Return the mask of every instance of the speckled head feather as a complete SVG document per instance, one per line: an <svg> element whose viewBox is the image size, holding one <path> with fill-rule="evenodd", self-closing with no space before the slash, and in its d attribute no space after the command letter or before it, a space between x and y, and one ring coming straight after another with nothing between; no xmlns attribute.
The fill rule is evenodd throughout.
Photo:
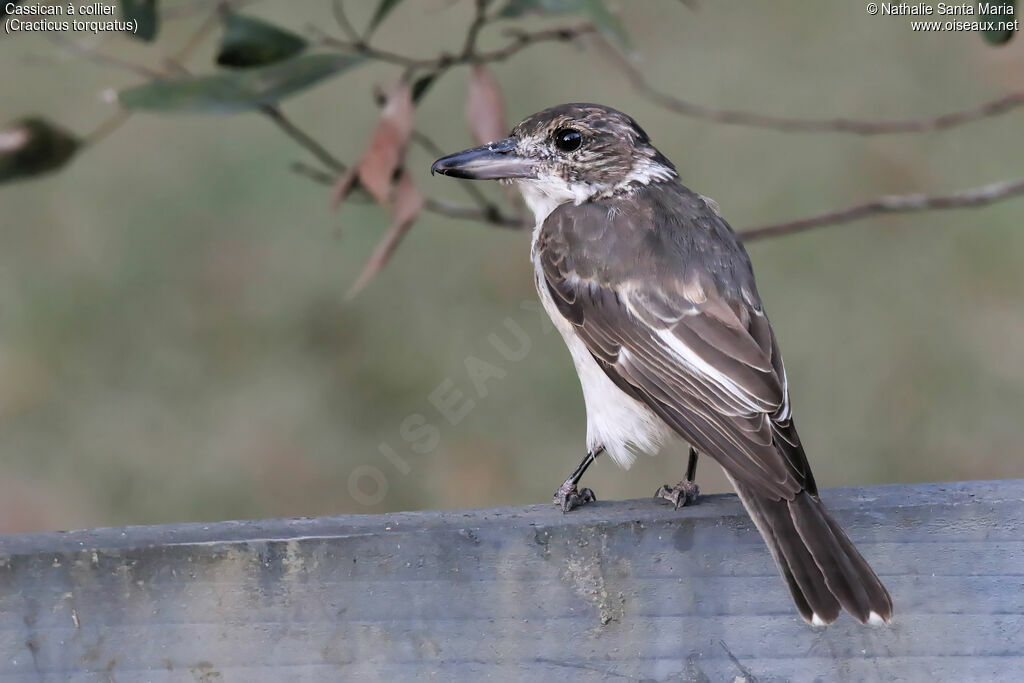
<svg viewBox="0 0 1024 683"><path fill-rule="evenodd" d="M646 184L652 181L674 179L677 174L672 163L651 144L649 136L633 118L611 107L587 103L571 103L548 108L530 116L513 128L512 133L517 152L538 162L538 175L544 179L559 178L570 184L585 184L604 194L613 188L623 189L631 182ZM580 136L578 149L568 151L558 148L558 136L576 132Z"/></svg>

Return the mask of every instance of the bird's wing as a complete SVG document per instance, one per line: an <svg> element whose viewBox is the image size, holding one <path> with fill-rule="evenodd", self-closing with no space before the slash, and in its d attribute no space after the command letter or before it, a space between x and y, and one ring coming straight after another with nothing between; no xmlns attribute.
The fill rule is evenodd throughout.
<svg viewBox="0 0 1024 683"><path fill-rule="evenodd" d="M561 206L543 224L535 248L542 278L561 314L570 321L599 364L619 387L645 403L693 446L717 460L732 477L766 497L790 499L804 488L814 493L814 483L791 419L785 371L775 338L755 289L748 259L733 232L703 199L678 186L679 191L637 197L625 205L610 201Z"/></svg>
<svg viewBox="0 0 1024 683"><path fill-rule="evenodd" d="M832 623L844 607L863 623L890 620L894 609L886 589L817 497L816 487L791 418L785 372L776 341L757 294L750 263L736 235L703 198L674 183L644 188L627 197L560 206L545 221L534 244L539 281L612 381L624 391L643 402L699 450L722 464L771 552L803 617L813 624Z"/></svg>

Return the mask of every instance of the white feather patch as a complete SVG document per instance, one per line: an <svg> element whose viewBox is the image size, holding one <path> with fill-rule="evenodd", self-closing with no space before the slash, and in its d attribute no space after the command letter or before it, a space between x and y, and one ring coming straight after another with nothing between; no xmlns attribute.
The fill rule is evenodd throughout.
<svg viewBox="0 0 1024 683"><path fill-rule="evenodd" d="M662 342L664 347L671 351L681 365L714 384L732 397L738 407L743 411L735 414L766 412L772 412L779 407L757 399L751 395L727 375L712 366L704 360L691 349L670 330L661 330L655 334Z"/></svg>
<svg viewBox="0 0 1024 683"><path fill-rule="evenodd" d="M627 469L632 465L638 453L656 453L673 434L672 429L645 405L625 393L614 384L596 361L569 321L561 315L548 290L539 261L534 259L538 292L545 310L563 337L573 359L580 381L586 407L587 421L587 448L592 451L602 446L617 464Z"/></svg>

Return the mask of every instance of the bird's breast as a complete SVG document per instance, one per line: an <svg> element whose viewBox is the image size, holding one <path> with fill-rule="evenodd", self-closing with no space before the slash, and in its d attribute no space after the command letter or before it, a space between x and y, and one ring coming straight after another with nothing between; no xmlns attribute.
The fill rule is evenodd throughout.
<svg viewBox="0 0 1024 683"><path fill-rule="evenodd" d="M670 427L646 406L621 390L609 377L597 362L571 322L560 313L549 291L538 256L534 254L533 259L537 291L543 307L566 343L578 374L586 408L587 422L587 448L592 452L602 447L619 466L629 469L638 453L656 453L673 433Z"/></svg>

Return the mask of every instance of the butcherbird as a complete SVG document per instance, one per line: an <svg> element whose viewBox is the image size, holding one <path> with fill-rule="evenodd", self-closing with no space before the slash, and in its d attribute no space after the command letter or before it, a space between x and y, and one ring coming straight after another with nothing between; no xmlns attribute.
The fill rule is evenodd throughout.
<svg viewBox="0 0 1024 683"><path fill-rule="evenodd" d="M537 289L545 309L567 344L579 376L587 412L587 455L554 496L564 512L595 499L592 490L577 487L584 471L604 451L621 466L629 467L638 452L656 452L665 440L678 435L691 445L686 480L657 492L678 505L693 501L698 492L694 479L698 453L708 455L721 465L770 550L803 618L815 626L834 622L843 607L863 623L888 623L894 613L891 598L879 579L823 505L793 421L785 369L774 334L757 291L750 261L738 236L719 214L715 203L683 186L672 163L652 145L648 136L633 118L609 107L591 104L564 104L534 114L516 126L509 138L437 159L430 171L458 178L514 181L536 218L531 250Z"/></svg>

